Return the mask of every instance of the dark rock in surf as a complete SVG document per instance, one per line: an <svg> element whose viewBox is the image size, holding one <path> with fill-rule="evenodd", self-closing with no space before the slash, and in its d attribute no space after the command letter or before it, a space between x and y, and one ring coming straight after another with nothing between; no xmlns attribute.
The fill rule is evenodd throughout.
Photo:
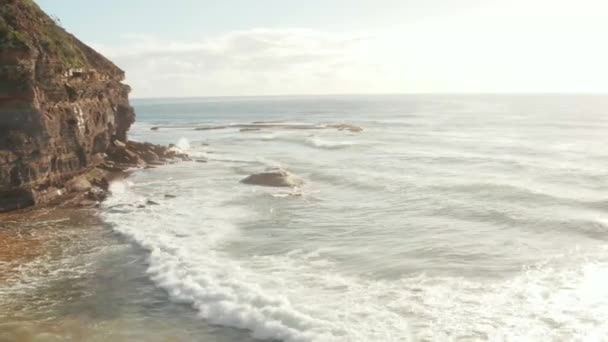
<svg viewBox="0 0 608 342"><path fill-rule="evenodd" d="M333 125L329 125L326 127L334 128L340 131L342 131L346 130L352 132L358 133L363 131L363 128L354 125L348 124L331 124Z"/></svg>
<svg viewBox="0 0 608 342"><path fill-rule="evenodd" d="M303 181L298 177L291 173L283 169L279 168L271 169L261 173L253 174L241 180L241 183L252 185L266 186L271 187L296 187L302 185Z"/></svg>

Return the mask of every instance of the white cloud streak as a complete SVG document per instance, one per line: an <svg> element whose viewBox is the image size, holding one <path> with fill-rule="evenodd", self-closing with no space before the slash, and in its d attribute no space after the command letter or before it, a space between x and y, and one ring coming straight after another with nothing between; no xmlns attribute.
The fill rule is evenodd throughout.
<svg viewBox="0 0 608 342"><path fill-rule="evenodd" d="M608 92L608 49L603 42L608 25L603 16L608 5L596 0L582 0L580 5L574 6L568 1L533 1L513 0L477 8L454 16L446 15L392 29L336 33L302 29L257 29L229 32L195 41L165 40L153 36L132 34L126 35L121 43L111 46L95 46L124 69L137 97L147 97L353 93L441 92Z"/></svg>
<svg viewBox="0 0 608 342"><path fill-rule="evenodd" d="M282 30L255 29L233 32L195 42L168 42L146 35L128 35L124 37L124 43L116 46L95 46L127 71L127 78L134 88L136 96L154 97L158 96L249 95L341 92L358 91L367 87L368 79L378 73L378 66L363 53L373 37L367 33L333 34L297 29Z"/></svg>

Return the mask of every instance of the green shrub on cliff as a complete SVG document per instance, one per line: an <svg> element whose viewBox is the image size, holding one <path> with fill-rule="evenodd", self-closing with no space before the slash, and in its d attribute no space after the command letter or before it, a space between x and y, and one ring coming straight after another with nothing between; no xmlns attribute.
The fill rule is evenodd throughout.
<svg viewBox="0 0 608 342"><path fill-rule="evenodd" d="M0 49L11 48L26 48L27 44L26 40L23 35L19 32L13 29L5 20L3 16L0 16Z"/></svg>
<svg viewBox="0 0 608 342"><path fill-rule="evenodd" d="M80 67L84 66L84 57L82 53L74 44L69 35L59 27L53 25L48 27L48 35L41 39L41 43L44 49L48 51L66 66L71 67Z"/></svg>
<svg viewBox="0 0 608 342"><path fill-rule="evenodd" d="M76 47L73 37L57 24L53 19L48 16L31 0L19 0L0 7L0 49L19 49L38 48L45 52L45 55L59 61L67 67L80 67L84 66L86 60L82 52ZM38 20L31 20L35 18Z"/></svg>

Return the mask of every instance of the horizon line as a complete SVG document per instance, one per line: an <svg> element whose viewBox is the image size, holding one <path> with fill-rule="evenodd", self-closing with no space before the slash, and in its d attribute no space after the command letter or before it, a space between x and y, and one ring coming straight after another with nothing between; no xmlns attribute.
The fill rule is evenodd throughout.
<svg viewBox="0 0 608 342"><path fill-rule="evenodd" d="M608 96L608 92L477 92L424 92L417 93L414 92L410 93L329 93L321 94L317 93L303 94L279 94L257 95L218 95L208 96L204 95L190 96L145 97L131 97L130 100L154 100L177 99L191 99L214 98L266 98L289 97L320 97L343 96L431 96L517 96Z"/></svg>

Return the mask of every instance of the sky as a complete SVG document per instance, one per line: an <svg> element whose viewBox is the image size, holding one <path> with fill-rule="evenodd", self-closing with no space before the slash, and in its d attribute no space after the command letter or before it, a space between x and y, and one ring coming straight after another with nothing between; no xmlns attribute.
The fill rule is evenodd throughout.
<svg viewBox="0 0 608 342"><path fill-rule="evenodd" d="M111 59L126 72L135 97L253 96L259 95L417 93L608 93L608 46L605 35L608 30L608 0L288 0L113 0L95 1L69 0L35 0L47 13L60 18L63 27Z"/></svg>

